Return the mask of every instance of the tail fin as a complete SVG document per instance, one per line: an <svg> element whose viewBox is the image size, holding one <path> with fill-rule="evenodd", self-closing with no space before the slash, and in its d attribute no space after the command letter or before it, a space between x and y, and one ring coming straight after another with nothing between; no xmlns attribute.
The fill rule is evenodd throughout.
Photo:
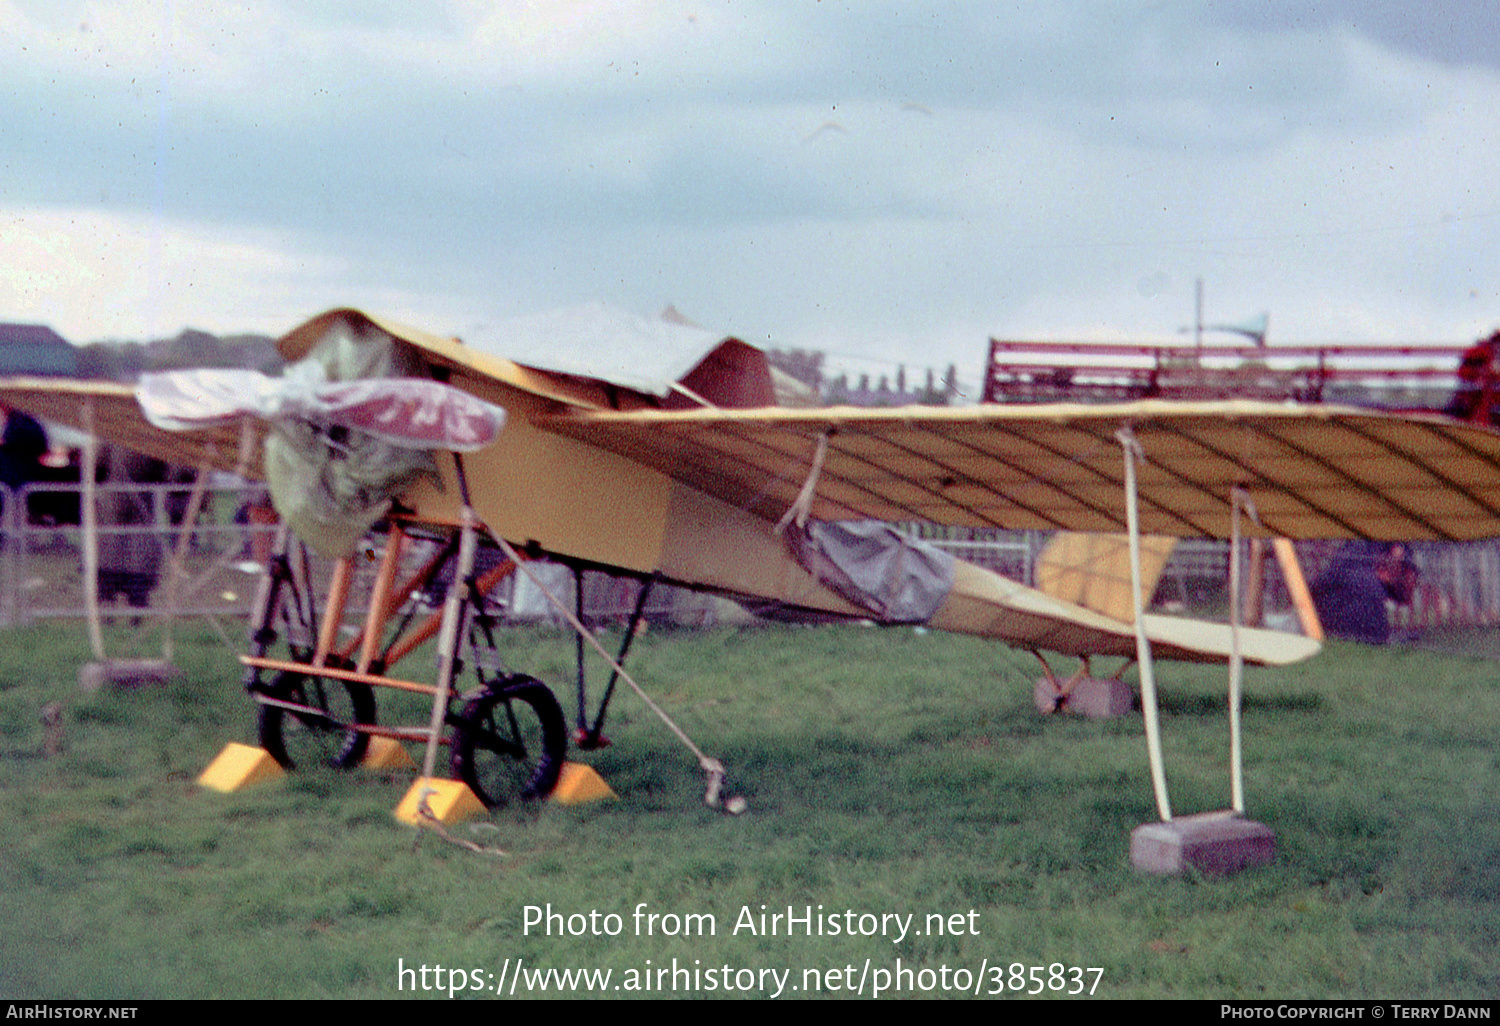
<svg viewBox="0 0 1500 1026"><path fill-rule="evenodd" d="M1130 595L1131 581L1128 539L1126 535L1059 532L1051 538L1035 562L1036 587L1050 596L1088 608L1127 623L1134 623L1134 606ZM1176 538L1160 536L1143 536L1141 540L1142 584L1142 606L1148 605L1175 545Z"/></svg>

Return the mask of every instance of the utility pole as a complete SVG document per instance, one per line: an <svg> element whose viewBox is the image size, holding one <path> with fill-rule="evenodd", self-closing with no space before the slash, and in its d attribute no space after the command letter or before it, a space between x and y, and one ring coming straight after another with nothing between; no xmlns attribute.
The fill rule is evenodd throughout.
<svg viewBox="0 0 1500 1026"><path fill-rule="evenodd" d="M1196 279L1195 294L1195 311L1194 332L1195 348L1201 362L1202 348L1203 318L1203 280L1200 276Z"/></svg>

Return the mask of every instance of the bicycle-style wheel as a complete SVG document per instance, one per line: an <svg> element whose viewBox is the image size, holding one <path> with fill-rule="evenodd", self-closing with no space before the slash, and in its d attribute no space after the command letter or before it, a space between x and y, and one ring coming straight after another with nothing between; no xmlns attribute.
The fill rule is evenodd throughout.
<svg viewBox="0 0 1500 1026"><path fill-rule="evenodd" d="M369 734L355 728L355 724L375 724L376 712L373 691L368 685L290 672L280 672L261 693L269 700L260 703L258 726L261 745L286 769L321 765L344 768L358 765L368 747Z"/></svg>
<svg viewBox="0 0 1500 1026"><path fill-rule="evenodd" d="M545 798L555 787L566 757L567 733L563 712L552 692L540 680L518 675L502 678L466 703L455 726L451 763L454 776L466 783L489 808L499 808L511 801Z"/></svg>

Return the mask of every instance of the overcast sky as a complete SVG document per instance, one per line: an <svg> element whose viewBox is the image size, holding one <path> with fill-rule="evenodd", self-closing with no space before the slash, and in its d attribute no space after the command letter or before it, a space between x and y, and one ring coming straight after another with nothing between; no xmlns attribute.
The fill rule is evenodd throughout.
<svg viewBox="0 0 1500 1026"><path fill-rule="evenodd" d="M263 2L0 0L0 320L49 323L73 341L172 335L184 327L279 334L331 305L358 305L433 331L477 337L498 320L596 300L651 315L670 303L703 326L759 343L914 366L957 364L967 382L977 378L988 338L1170 339L1193 319L1194 281L1203 278L1208 322L1240 322L1269 310L1272 344L1327 340L1466 342L1500 327L1500 16L1493 0L1419 4L1404 0L1043 0L976 2L769 0L483 2L479 0L267 0Z"/></svg>

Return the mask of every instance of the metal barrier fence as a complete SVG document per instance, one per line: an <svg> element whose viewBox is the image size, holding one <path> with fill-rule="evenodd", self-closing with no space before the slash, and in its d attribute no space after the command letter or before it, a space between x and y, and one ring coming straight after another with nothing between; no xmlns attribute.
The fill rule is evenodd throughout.
<svg viewBox="0 0 1500 1026"><path fill-rule="evenodd" d="M247 616L274 526L252 524L245 512L264 491L259 485L222 481L207 488L202 511L186 540L180 540L178 524L192 493L192 485L100 483L96 490L100 498L128 493L148 515L131 524L98 523L102 550L121 540L138 551L155 551L155 586L148 605L134 606L101 602L104 617L151 617L170 613L170 568L181 541L184 572L175 580L177 603L183 611L220 616ZM33 483L15 490L0 486L0 529L3 533L3 549L0 553L0 624L22 624L42 619L82 617L86 613L83 584L82 531L79 522L81 485Z"/></svg>
<svg viewBox="0 0 1500 1026"><path fill-rule="evenodd" d="M1421 575L1411 605L1397 609L1392 626L1409 630L1445 626L1487 626L1500 624L1500 542L1479 542L1456 544L1419 543L1412 546L1412 558Z"/></svg>
<svg viewBox="0 0 1500 1026"><path fill-rule="evenodd" d="M107 551L112 540L144 539L160 553L159 567L144 607L101 594L101 614L108 619L176 616L247 617L277 528L274 524L256 524L248 512L264 494L264 486L221 480L208 486L203 510L185 542L179 525L193 487L188 484L99 484L99 497L129 492L149 513L141 522L126 524L99 523L100 548ZM85 616L80 484L35 484L14 490L0 487L0 626ZM710 626L733 614L722 602L709 596L661 585L654 589L646 611L651 618L686 626ZM592 571L583 574L585 619L600 621L628 618L635 606L639 583ZM491 594L506 617L518 621L564 622L530 580L514 574ZM532 569L571 610L574 604L572 571L561 565L542 563ZM181 543L184 557L174 602L171 588L173 556ZM315 559L314 579L326 580L330 561ZM358 573L349 609L361 606ZM374 567L380 552L376 547L360 565Z"/></svg>
<svg viewBox="0 0 1500 1026"><path fill-rule="evenodd" d="M246 617L276 528L248 515L264 494L263 485L218 479L209 485L202 512L185 542L177 525L188 503L191 484L99 484L98 495L131 492L150 513L144 523L99 525L102 549L110 539L147 538L160 552L160 571L148 606L134 606L116 601L100 604L103 616L139 618L172 614L170 571L174 553L182 547L184 572L175 580L177 614ZM13 491L0 484L0 626L54 618L84 617L80 485L36 483ZM1409 548L1421 576L1412 604L1394 610L1393 625L1402 629L1500 624L1500 541L1457 544L1416 543ZM1227 605L1228 543L1187 539L1178 544L1157 588L1156 603L1211 617ZM922 525L913 532L956 556L1027 584L1033 583L1033 565L1048 536L1038 531L958 530ZM722 602L691 592L659 585L646 611L651 618L688 626L710 626L730 615ZM584 577L585 616L594 621L628 617L636 602L637 582L590 571ZM496 598L513 620L557 619L531 583L517 577L497 591ZM1264 566L1268 613L1288 609L1290 602L1274 559ZM1338 543L1311 542L1298 544L1305 574L1312 581ZM548 584L572 608L572 572L554 565L546 569Z"/></svg>

